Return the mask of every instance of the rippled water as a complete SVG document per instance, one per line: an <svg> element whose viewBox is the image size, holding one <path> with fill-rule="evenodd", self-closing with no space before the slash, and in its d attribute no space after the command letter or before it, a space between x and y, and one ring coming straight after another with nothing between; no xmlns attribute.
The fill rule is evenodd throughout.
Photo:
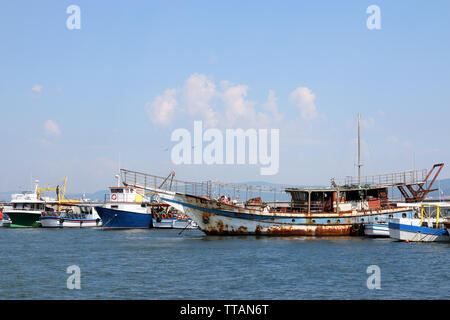
<svg viewBox="0 0 450 320"><path fill-rule="evenodd" d="M344 299L450 299L449 243L410 243L394 242L389 239L284 237L218 237L206 236L199 230L188 230L179 236L179 230L135 230L105 231L98 229L16 229L0 228L0 299ZM368 265L378 265L381 270L381 290L369 290L365 284L369 276L366 272ZM69 290L66 283L69 276L65 271L69 265L78 265L81 270L81 290Z"/></svg>

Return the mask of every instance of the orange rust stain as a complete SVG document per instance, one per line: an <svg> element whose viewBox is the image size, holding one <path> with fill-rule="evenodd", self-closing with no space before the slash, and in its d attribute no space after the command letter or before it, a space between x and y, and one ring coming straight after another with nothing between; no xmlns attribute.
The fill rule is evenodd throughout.
<svg viewBox="0 0 450 320"><path fill-rule="evenodd" d="M221 232L224 232L224 228L223 223L220 219L216 224L219 231L219 232L223 233Z"/></svg>
<svg viewBox="0 0 450 320"><path fill-rule="evenodd" d="M243 226L240 226L237 231L237 232L242 233L249 231L248 230L248 228Z"/></svg>
<svg viewBox="0 0 450 320"><path fill-rule="evenodd" d="M268 228L267 233L273 235L283 235L290 236L288 235L303 236L347 236L351 234L351 225L339 225L341 226L333 225L326 226L324 225L318 225L314 228L300 229L294 228L290 226L274 227Z"/></svg>

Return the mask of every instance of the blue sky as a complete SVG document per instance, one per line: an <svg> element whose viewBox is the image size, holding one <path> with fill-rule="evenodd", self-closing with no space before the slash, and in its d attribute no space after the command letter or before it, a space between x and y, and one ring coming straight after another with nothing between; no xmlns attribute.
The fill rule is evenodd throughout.
<svg viewBox="0 0 450 320"><path fill-rule="evenodd" d="M0 28L2 43L0 53L0 136L3 152L0 170L0 191L29 188L31 176L44 184L69 176L69 189L73 192L93 192L112 184L120 161L122 167L163 175L174 169L179 179L239 181L266 181L291 184L328 184L331 177L337 178L355 174L356 115L362 113L363 175L430 167L435 162L447 162L450 158L449 142L450 96L450 2L444 1L380 1L224 1L129 1L125 2L95 1L4 1L0 6ZM248 125L259 126L250 113L232 123L224 116L241 101L246 111L271 115L266 106L275 106L282 119L263 125L280 129L280 170L276 176L259 176L259 166L205 165L173 165L169 150L176 144L169 137L176 128L192 129L194 120L206 119L206 112L213 112L221 129ZM184 97L189 81L196 79L212 88L212 98L206 100L207 107L195 111ZM152 105L169 89L173 89L175 102L171 119L165 123L155 122ZM314 110L314 117L303 117L300 106L290 99L292 92L301 87L311 99L306 105ZM68 30L66 8L73 3L81 8L81 30ZM377 4L381 10L381 30L368 30L366 7ZM240 91L232 102L224 99L228 87ZM441 177L450 177L447 167Z"/></svg>

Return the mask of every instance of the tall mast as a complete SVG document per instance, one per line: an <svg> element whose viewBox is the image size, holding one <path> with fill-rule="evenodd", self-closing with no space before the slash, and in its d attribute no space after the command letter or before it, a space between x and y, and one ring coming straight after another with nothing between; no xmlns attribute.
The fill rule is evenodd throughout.
<svg viewBox="0 0 450 320"><path fill-rule="evenodd" d="M360 153L360 115L358 112L358 187L362 186L361 185L361 168Z"/></svg>

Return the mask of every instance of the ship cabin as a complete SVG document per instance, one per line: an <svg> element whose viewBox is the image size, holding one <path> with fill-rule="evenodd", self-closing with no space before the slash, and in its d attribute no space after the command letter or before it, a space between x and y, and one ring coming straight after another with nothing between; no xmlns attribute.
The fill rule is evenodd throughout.
<svg viewBox="0 0 450 320"><path fill-rule="evenodd" d="M290 208L286 209L292 212L305 213L334 213L358 211L381 210L389 207L388 194L388 187L350 187L348 188L315 188L311 189L301 188L287 188L285 191L290 194L291 198Z"/></svg>
<svg viewBox="0 0 450 320"><path fill-rule="evenodd" d="M142 203L146 199L144 189L132 187L119 187L109 187L110 191L109 195L106 195L105 201L108 202L132 203ZM109 196L109 200L108 197Z"/></svg>

